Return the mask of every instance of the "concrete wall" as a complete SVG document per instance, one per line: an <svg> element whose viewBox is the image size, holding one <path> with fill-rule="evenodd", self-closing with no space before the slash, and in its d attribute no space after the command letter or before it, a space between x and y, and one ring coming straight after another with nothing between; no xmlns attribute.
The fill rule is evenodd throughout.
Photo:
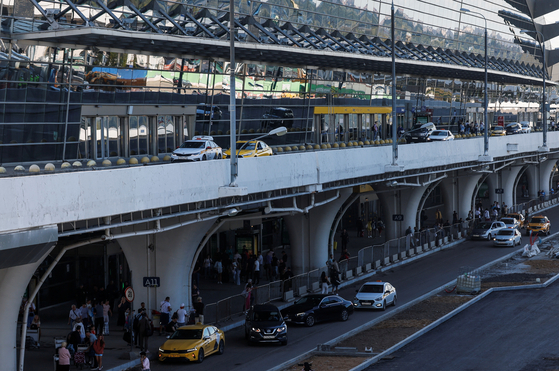
<svg viewBox="0 0 559 371"><path fill-rule="evenodd" d="M74 171L63 173L32 175L0 178L1 189L0 200L3 206L0 210L0 232L106 216L146 209L154 209L167 206L218 198L218 188L228 184L230 179L230 163L226 160L195 163L182 163L127 167L127 168ZM239 177L236 184L252 193L276 189L310 186L338 180L384 173L385 165L391 164L392 146L383 146L285 154L271 157L239 159ZM403 145L399 147L399 164L409 169L476 161L483 150L483 137L447 142ZM541 132L528 135L520 135L491 138L489 154L494 157L535 151L541 143ZM549 132L549 143L559 142L559 132ZM507 151L507 143L517 143L518 151Z"/></svg>

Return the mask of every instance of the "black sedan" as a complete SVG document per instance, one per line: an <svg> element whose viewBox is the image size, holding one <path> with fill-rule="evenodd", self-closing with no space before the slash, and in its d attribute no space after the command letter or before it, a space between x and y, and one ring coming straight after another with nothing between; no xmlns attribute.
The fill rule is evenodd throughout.
<svg viewBox="0 0 559 371"><path fill-rule="evenodd" d="M505 126L506 135L519 134L523 133L522 132L522 126L518 123L510 123Z"/></svg>
<svg viewBox="0 0 559 371"><path fill-rule="evenodd" d="M310 327L317 322L332 320L337 320L346 321L354 311L352 303L336 295L316 294L303 297L298 300L291 306L282 310L281 312L286 322L304 324Z"/></svg>

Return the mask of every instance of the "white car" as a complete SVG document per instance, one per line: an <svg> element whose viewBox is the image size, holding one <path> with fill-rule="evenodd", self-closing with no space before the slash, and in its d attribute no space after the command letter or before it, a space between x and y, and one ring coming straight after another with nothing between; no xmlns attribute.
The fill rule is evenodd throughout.
<svg viewBox="0 0 559 371"><path fill-rule="evenodd" d="M196 136L191 140L187 140L171 154L171 162L180 161L201 161L215 159L219 159L223 158L222 149L213 141L213 137L209 136Z"/></svg>
<svg viewBox="0 0 559 371"><path fill-rule="evenodd" d="M499 230L507 228L506 227L505 223L501 221L492 221L494 222L488 221L490 222L479 222L474 225L471 236L472 239L481 239L490 240L497 234Z"/></svg>
<svg viewBox="0 0 559 371"><path fill-rule="evenodd" d="M368 282L363 284L357 293L353 301L354 308L368 308L385 310L388 305L396 305L397 298L396 289L389 282Z"/></svg>
<svg viewBox="0 0 559 371"><path fill-rule="evenodd" d="M519 230L515 228L508 228L499 230L493 239L493 244L496 246L509 246L513 247L521 244L521 234Z"/></svg>
<svg viewBox="0 0 559 371"><path fill-rule="evenodd" d="M427 140L430 141L447 141L454 140L454 136L451 131L447 130L436 130L432 132L431 133Z"/></svg>
<svg viewBox="0 0 559 371"><path fill-rule="evenodd" d="M530 122L528 121L521 121L520 124L522 128L521 131L523 133L530 133L531 131L532 126Z"/></svg>
<svg viewBox="0 0 559 371"><path fill-rule="evenodd" d="M506 224L504 225L508 228L511 228L520 229L520 223L516 218L508 217L504 217L499 220Z"/></svg>

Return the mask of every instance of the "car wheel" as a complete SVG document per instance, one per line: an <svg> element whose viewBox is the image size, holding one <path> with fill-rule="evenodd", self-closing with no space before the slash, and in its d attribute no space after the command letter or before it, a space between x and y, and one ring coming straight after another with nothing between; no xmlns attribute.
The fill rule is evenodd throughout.
<svg viewBox="0 0 559 371"><path fill-rule="evenodd" d="M308 327L312 327L315 323L315 319L313 315L308 315L305 321L305 323Z"/></svg>
<svg viewBox="0 0 559 371"><path fill-rule="evenodd" d="M216 158L219 159L223 158L222 157L221 153L220 155L219 153Z"/></svg>
<svg viewBox="0 0 559 371"><path fill-rule="evenodd" d="M203 155L202 160L203 161L207 160L207 159L206 155Z"/></svg>
<svg viewBox="0 0 559 371"><path fill-rule="evenodd" d="M386 309L386 299L385 301L384 299L383 304L382 310L385 311Z"/></svg>
<svg viewBox="0 0 559 371"><path fill-rule="evenodd" d="M396 306L397 301L397 297L395 294L392 304L394 306Z"/></svg>
<svg viewBox="0 0 559 371"><path fill-rule="evenodd" d="M221 355L224 353L224 341L222 340L220 340L218 351L218 354Z"/></svg>
<svg viewBox="0 0 559 371"><path fill-rule="evenodd" d="M489 232L487 239L489 242L491 239L491 235Z"/></svg>
<svg viewBox="0 0 559 371"><path fill-rule="evenodd" d="M198 358L197 362L200 363L202 363L204 359L204 353L203 349L200 349L199 351Z"/></svg>
<svg viewBox="0 0 559 371"><path fill-rule="evenodd" d="M348 311L345 309L343 309L341 313L341 321L347 321L347 320L349 317Z"/></svg>

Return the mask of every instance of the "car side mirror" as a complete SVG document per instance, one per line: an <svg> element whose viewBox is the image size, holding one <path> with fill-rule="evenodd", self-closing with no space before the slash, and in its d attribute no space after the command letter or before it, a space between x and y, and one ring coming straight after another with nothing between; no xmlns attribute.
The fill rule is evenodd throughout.
<svg viewBox="0 0 559 371"><path fill-rule="evenodd" d="M210 150L212 148L209 146L205 148L208 150Z"/></svg>
<svg viewBox="0 0 559 371"><path fill-rule="evenodd" d="M208 340L211 338L209 336L205 336L204 335L203 340Z"/></svg>
<svg viewBox="0 0 559 371"><path fill-rule="evenodd" d="M326 304L320 304L320 308L325 308L326 306Z"/></svg>

